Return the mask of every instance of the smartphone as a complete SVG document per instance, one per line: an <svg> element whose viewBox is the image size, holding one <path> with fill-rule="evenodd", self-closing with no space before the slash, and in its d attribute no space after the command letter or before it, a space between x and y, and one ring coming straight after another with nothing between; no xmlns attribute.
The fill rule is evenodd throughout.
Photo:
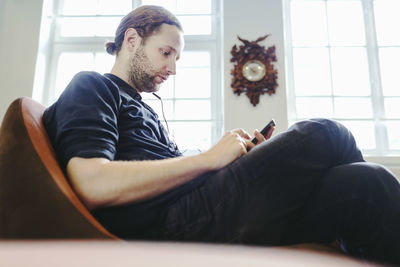
<svg viewBox="0 0 400 267"><path fill-rule="evenodd" d="M275 121L274 120L273 118L260 132L261 134L265 136L265 134L267 134L270 128L276 125ZM258 141L255 136L251 141L253 144L257 144L258 142Z"/></svg>

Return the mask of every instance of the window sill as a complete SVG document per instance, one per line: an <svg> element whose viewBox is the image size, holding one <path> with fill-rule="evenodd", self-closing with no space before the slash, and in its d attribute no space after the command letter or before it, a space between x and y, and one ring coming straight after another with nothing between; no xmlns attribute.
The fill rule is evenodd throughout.
<svg viewBox="0 0 400 267"><path fill-rule="evenodd" d="M386 156L364 156L364 158L366 161L380 164L386 167L391 170L399 181L400 181L400 156L396 155L397 156L393 155L393 156L388 155Z"/></svg>
<svg viewBox="0 0 400 267"><path fill-rule="evenodd" d="M369 155L371 156L366 155L368 156L364 156L365 160L371 162L382 164L388 167L396 167L400 168L400 156L398 155L377 156L375 156Z"/></svg>

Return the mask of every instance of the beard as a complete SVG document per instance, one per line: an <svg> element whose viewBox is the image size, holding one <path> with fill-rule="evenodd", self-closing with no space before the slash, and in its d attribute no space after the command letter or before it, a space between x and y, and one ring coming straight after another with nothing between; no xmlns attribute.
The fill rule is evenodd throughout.
<svg viewBox="0 0 400 267"><path fill-rule="evenodd" d="M134 85L136 90L140 92L147 92L149 93L159 91L160 85L155 82L155 77L159 74L153 67L145 53L144 49L142 45L140 45L134 55L132 59L130 64L130 68L128 71L128 77L130 82Z"/></svg>

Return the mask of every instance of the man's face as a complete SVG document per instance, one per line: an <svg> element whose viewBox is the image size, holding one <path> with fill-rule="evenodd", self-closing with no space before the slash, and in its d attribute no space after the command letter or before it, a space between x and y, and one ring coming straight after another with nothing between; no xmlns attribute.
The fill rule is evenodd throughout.
<svg viewBox="0 0 400 267"><path fill-rule="evenodd" d="M163 24L156 33L146 39L144 44L138 41L138 46L131 59L130 67L128 71L130 81L139 92L154 92L158 91L161 84L171 75L175 75L176 71L176 62L179 58L184 44L182 32L175 26Z"/></svg>

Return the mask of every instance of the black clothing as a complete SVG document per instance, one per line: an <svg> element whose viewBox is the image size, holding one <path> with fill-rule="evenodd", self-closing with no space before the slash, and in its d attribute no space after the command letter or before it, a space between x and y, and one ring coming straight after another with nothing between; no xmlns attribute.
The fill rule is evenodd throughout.
<svg viewBox="0 0 400 267"><path fill-rule="evenodd" d="M168 138L168 134L153 109L143 102L141 97L136 90L115 75L109 74L101 75L95 72L80 72L74 77L60 97L55 103L45 110L43 117L43 122L64 172L68 161L73 157L80 157L87 158L100 157L112 160L156 160L180 156L181 153L173 142ZM159 227L162 211L178 197L196 187L201 178L184 185L143 203L102 209L94 211L94 215L103 223L110 221L116 226L109 225L111 229L117 228L122 229L116 219L120 213L124 216L123 221L130 223L131 235L145 234L149 232L154 232L154 228Z"/></svg>
<svg viewBox="0 0 400 267"><path fill-rule="evenodd" d="M111 160L148 160L163 159L182 155L173 142L169 140L167 132L159 121L158 116L151 108L143 102L141 97L136 90L119 78L111 74L100 75L94 72L81 72L74 77L58 100L44 112L43 119L44 124L57 153L61 165L64 170L68 162L73 157L81 157L85 158L102 157Z"/></svg>

